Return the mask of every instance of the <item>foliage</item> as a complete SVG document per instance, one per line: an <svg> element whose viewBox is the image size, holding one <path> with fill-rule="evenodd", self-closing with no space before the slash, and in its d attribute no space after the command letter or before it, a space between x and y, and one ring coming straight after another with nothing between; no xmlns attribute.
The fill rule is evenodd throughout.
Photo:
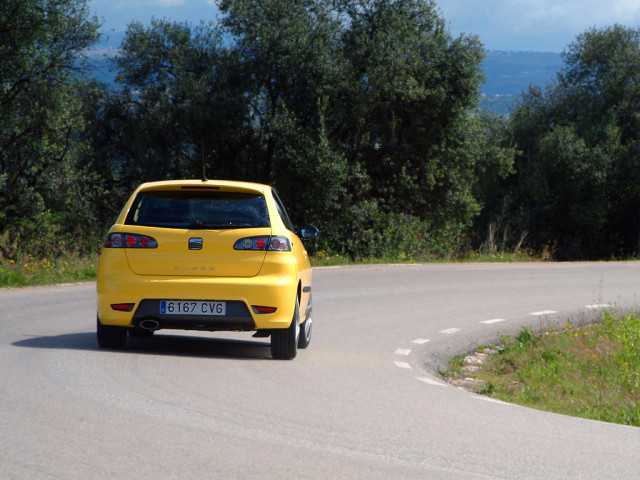
<svg viewBox="0 0 640 480"><path fill-rule="evenodd" d="M77 220L67 213L77 211L76 198L64 195L77 193L78 171L75 162L77 152L80 147L75 140L74 132L81 128L81 106L77 93L78 73L81 69L80 53L97 39L97 20L89 17L85 0L5 0L0 6L0 139L0 248L5 257L15 258L19 249L46 250L56 249L70 233L68 228ZM41 238L51 226L59 230L58 241L42 242Z"/></svg>
<svg viewBox="0 0 640 480"><path fill-rule="evenodd" d="M133 188L142 181L187 177L207 176L270 183L276 187L296 225L313 221L324 233L313 249L351 258L421 259L470 257L473 251L486 258L528 257L564 259L627 258L640 252L640 83L640 30L616 25L584 31L563 53L564 69L544 88L530 87L507 118L477 111L483 49L478 38L468 35L452 37L435 3L429 0L221 0L219 23L194 25L155 19L149 24L131 23L118 55L110 60L118 75L118 89L95 84L82 77L82 51L97 39L97 20L89 16L85 0L9 0L0 5L0 86L0 246L4 259L29 251L41 257L72 251L90 252L101 244L103 233Z"/></svg>
<svg viewBox="0 0 640 480"><path fill-rule="evenodd" d="M85 127L81 133L83 140L88 146L82 157L83 166L98 176L91 200L100 207L93 209L102 227L96 229L102 236L134 188L141 182L177 178L192 178L202 174L201 158L210 159L212 151L218 151L231 160L225 165L232 170L236 164L227 153L235 150L235 146L224 142L242 143L244 138L241 131L230 131L228 125L234 117L231 107L234 97L223 89L233 87L234 80L222 81L217 69L233 75L220 65L226 61L220 52L220 40L208 26L202 24L193 31L188 25L153 19L151 26L146 27L137 22L131 24L122 45L121 55L112 59L113 66L118 69L123 88L111 90L100 84L88 84L83 91Z"/></svg>
<svg viewBox="0 0 640 480"><path fill-rule="evenodd" d="M335 124L337 141L343 146L353 172L347 184L347 202L360 214L369 210L371 221L393 213L401 213L420 220L421 226L413 231L413 237L426 239L421 246L440 254L448 254L455 241L477 211L478 206L470 191L475 181L474 175L480 162L473 149L476 138L469 127L473 119L469 112L476 104L479 85L482 80L479 65L482 58L482 50L477 38L463 36L453 40L445 30L443 20L436 15L434 3L415 1L383 2L362 2L342 2L349 26L344 35L345 53L350 69L345 100L349 108ZM395 241L390 236L386 243Z"/></svg>
<svg viewBox="0 0 640 480"><path fill-rule="evenodd" d="M470 113L477 103L481 75L482 45L472 36L451 37L433 2L421 0L339 1L320 0L257 2L250 0L227 0L220 2L222 17L219 25L202 24L197 27L155 19L147 28L136 22L130 25L119 56L113 60L123 87L120 92L105 92L93 108L92 164L112 175L105 186L108 191L124 192L143 180L198 176L204 160L210 177L259 181L275 185L296 225L311 220L323 230L323 248L353 257L447 255L480 208L474 191L478 176L505 175L514 155L489 131L490 123Z"/></svg>
<svg viewBox="0 0 640 480"><path fill-rule="evenodd" d="M505 196L514 207L509 211L512 229L529 232L528 242L541 250L548 249L559 259L605 258L630 256L639 251L640 221L636 215L640 202L640 113L640 30L616 25L600 29L593 28L578 36L563 54L565 65L555 81L544 89L532 88L522 96L508 122L519 151L515 165L516 170Z"/></svg>
<svg viewBox="0 0 640 480"><path fill-rule="evenodd" d="M20 256L15 260L8 260L0 263L0 287L44 285L83 281L90 281L95 280L97 263L94 256L58 255L53 260L48 257L38 258L32 254Z"/></svg>

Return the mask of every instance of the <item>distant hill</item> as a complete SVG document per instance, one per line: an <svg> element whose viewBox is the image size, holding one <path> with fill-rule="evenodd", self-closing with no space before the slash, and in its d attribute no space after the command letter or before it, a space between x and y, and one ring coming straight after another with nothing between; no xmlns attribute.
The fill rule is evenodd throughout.
<svg viewBox="0 0 640 480"><path fill-rule="evenodd" d="M563 66L561 55L557 53L541 52L499 51L488 51L483 62L486 79L482 87L480 107L497 114L508 114L516 98L531 85L545 86ZM110 34L98 45L89 50L87 54L89 58L90 68L94 78L110 85L115 85L115 72L110 71L110 67L106 59L117 54L118 48L124 36L124 32L115 32Z"/></svg>
<svg viewBox="0 0 640 480"><path fill-rule="evenodd" d="M494 113L507 114L515 99L532 84L542 87L549 83L562 68L563 64L561 55L557 53L542 52L488 51L483 63L486 79L482 89L482 97L480 106Z"/></svg>
<svg viewBox="0 0 640 480"><path fill-rule="evenodd" d="M94 54L88 56L87 63L88 71L89 75L99 82L104 83L111 87L116 87L115 79L116 77L116 72L112 70L108 57L113 56L109 53L107 58L106 54Z"/></svg>
<svg viewBox="0 0 640 480"><path fill-rule="evenodd" d="M116 73L111 70L111 66L108 59L117 55L121 44L125 36L125 32L110 32L102 35L101 42L86 50L84 53L87 58L89 74L98 81L113 87L115 86Z"/></svg>

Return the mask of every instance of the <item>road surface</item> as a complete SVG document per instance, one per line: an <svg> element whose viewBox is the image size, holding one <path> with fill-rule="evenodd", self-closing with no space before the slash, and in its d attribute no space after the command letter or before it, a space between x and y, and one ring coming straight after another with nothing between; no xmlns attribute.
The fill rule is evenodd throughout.
<svg viewBox="0 0 640 480"><path fill-rule="evenodd" d="M505 264L470 264L323 268L314 270L314 330L311 346L292 361L272 361L268 341L243 333L160 332L152 339L131 339L125 352L98 350L95 338L95 284L0 290L0 479L539 479L640 479L640 429L562 416L493 401L443 383L435 371L450 356L494 340L502 333L515 333L525 325L536 328L552 322L585 321L607 305L626 308L638 305L640 262L615 263Z"/></svg>

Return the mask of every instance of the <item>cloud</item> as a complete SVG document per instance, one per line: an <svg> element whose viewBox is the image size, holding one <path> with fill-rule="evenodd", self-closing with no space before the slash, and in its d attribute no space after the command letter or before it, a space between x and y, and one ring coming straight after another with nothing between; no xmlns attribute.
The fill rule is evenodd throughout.
<svg viewBox="0 0 640 480"><path fill-rule="evenodd" d="M466 17L470 19L481 17L492 22L496 26L507 26L511 28L535 28L553 26L564 28L586 27L616 23L634 25L640 22L640 2L636 0L610 0L604 4L599 0L450 0L443 0L439 4L447 19L456 19L462 17Z"/></svg>
<svg viewBox="0 0 640 480"><path fill-rule="evenodd" d="M183 6L187 3L193 3L192 1L186 0L120 0L115 3L111 3L111 8L124 11L142 8L151 8L155 7L164 8L170 8L179 6ZM106 6L110 3L104 0L93 0L93 4L102 6L102 8L110 8Z"/></svg>
<svg viewBox="0 0 640 480"><path fill-rule="evenodd" d="M489 48L500 49L520 49L561 51L581 33L594 26L599 28L617 23L635 28L640 22L640 0L610 0L605 4L600 0L440 0L438 4L445 19L449 22L453 32L463 32L477 34Z"/></svg>
<svg viewBox="0 0 640 480"><path fill-rule="evenodd" d="M190 22L197 24L201 21L214 21L219 10L211 4L211 0L89 0L88 3L93 13L104 20L103 31L124 31L133 20L147 24L152 17L168 19L181 22Z"/></svg>
<svg viewBox="0 0 640 480"><path fill-rule="evenodd" d="M508 25L510 30L543 31L581 31L593 26L601 26L614 23L629 24L636 24L640 18L640 3L636 0L611 0L604 6L601 0L520 0L516 1L502 0L494 0L498 14L493 23L500 23Z"/></svg>
<svg viewBox="0 0 640 480"><path fill-rule="evenodd" d="M155 0L155 4L162 7L173 7L180 6L185 4L185 0Z"/></svg>
<svg viewBox="0 0 640 480"><path fill-rule="evenodd" d="M613 2L613 6L614 14L618 16L628 16L632 18L637 22L640 17L640 3L636 0L619 0Z"/></svg>

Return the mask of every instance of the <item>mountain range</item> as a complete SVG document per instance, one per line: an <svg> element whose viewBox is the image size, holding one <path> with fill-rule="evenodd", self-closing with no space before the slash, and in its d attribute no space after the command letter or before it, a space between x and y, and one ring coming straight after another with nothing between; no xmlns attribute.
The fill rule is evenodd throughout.
<svg viewBox="0 0 640 480"><path fill-rule="evenodd" d="M549 83L563 67L562 57L560 53L544 52L500 51L488 51L482 65L485 72L485 81L482 87L480 107L497 114L508 114L516 98L531 85L543 87Z"/></svg>
<svg viewBox="0 0 640 480"><path fill-rule="evenodd" d="M563 64L561 54L549 52L515 51L487 51L482 65L485 75L485 80L481 90L480 107L496 114L507 115L518 96L532 85L543 87L549 83L562 68ZM107 58L117 54L119 45L124 37L123 31L111 34L98 45L87 52L89 59L89 67L94 78L110 85L115 85L115 72L111 70Z"/></svg>

